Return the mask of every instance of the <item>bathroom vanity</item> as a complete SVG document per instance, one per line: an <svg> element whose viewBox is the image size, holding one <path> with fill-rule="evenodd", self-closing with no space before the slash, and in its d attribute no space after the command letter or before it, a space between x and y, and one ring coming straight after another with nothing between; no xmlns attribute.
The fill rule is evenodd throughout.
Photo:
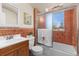
<svg viewBox="0 0 79 59"><path fill-rule="evenodd" d="M3 45L0 44L0 56L28 56L29 54L29 41L27 39L21 40L17 39L19 40L10 40L6 42L5 41ZM14 41L14 42L13 43L13 41ZM16 42L15 43L15 41L16 41ZM10 42L10 43L9 44L9 42Z"/></svg>

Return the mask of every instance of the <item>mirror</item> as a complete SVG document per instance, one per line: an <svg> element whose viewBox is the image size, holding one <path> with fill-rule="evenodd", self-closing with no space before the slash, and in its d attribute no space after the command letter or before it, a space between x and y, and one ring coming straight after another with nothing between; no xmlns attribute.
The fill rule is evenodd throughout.
<svg viewBox="0 0 79 59"><path fill-rule="evenodd" d="M3 3L2 6L2 11L5 15L5 25L7 25L10 26L8 25L13 26L18 25L18 8L17 8L12 5L5 3Z"/></svg>

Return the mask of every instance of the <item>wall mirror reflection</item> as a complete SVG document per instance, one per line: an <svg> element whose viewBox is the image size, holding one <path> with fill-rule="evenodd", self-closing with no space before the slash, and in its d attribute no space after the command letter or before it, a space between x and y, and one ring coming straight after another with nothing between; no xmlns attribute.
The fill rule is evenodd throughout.
<svg viewBox="0 0 79 59"><path fill-rule="evenodd" d="M17 25L18 23L18 8L15 7L15 6L5 3L3 3L2 6L2 11L5 15L5 25Z"/></svg>

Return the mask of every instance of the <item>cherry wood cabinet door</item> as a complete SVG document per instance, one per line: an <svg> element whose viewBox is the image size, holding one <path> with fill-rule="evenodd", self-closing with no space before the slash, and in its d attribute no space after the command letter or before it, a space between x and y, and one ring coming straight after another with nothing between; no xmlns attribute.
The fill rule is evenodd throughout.
<svg viewBox="0 0 79 59"><path fill-rule="evenodd" d="M21 48L18 50L18 56L28 56L29 54L28 48L25 46Z"/></svg>
<svg viewBox="0 0 79 59"><path fill-rule="evenodd" d="M0 56L29 56L29 41L24 41L19 43L18 43L4 48L0 49Z"/></svg>

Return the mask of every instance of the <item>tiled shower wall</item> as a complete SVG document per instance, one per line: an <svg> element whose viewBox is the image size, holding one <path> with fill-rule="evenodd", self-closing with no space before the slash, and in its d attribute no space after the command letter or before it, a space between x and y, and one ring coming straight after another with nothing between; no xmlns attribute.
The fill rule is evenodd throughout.
<svg viewBox="0 0 79 59"><path fill-rule="evenodd" d="M74 45L75 47L76 43L76 8L74 7L75 8L71 8L69 9L64 11L64 31L52 31L53 35L52 41L63 43L71 45ZM44 24L45 26L45 18L42 23L39 21L39 25L40 23L39 27L41 28L45 28Z"/></svg>
<svg viewBox="0 0 79 59"><path fill-rule="evenodd" d="M64 31L54 31L53 33L53 37L54 41L63 43L71 45L74 45L75 47L76 43L76 11L75 13L76 9L74 7L73 9L67 10L64 12L64 24L65 26Z"/></svg>

